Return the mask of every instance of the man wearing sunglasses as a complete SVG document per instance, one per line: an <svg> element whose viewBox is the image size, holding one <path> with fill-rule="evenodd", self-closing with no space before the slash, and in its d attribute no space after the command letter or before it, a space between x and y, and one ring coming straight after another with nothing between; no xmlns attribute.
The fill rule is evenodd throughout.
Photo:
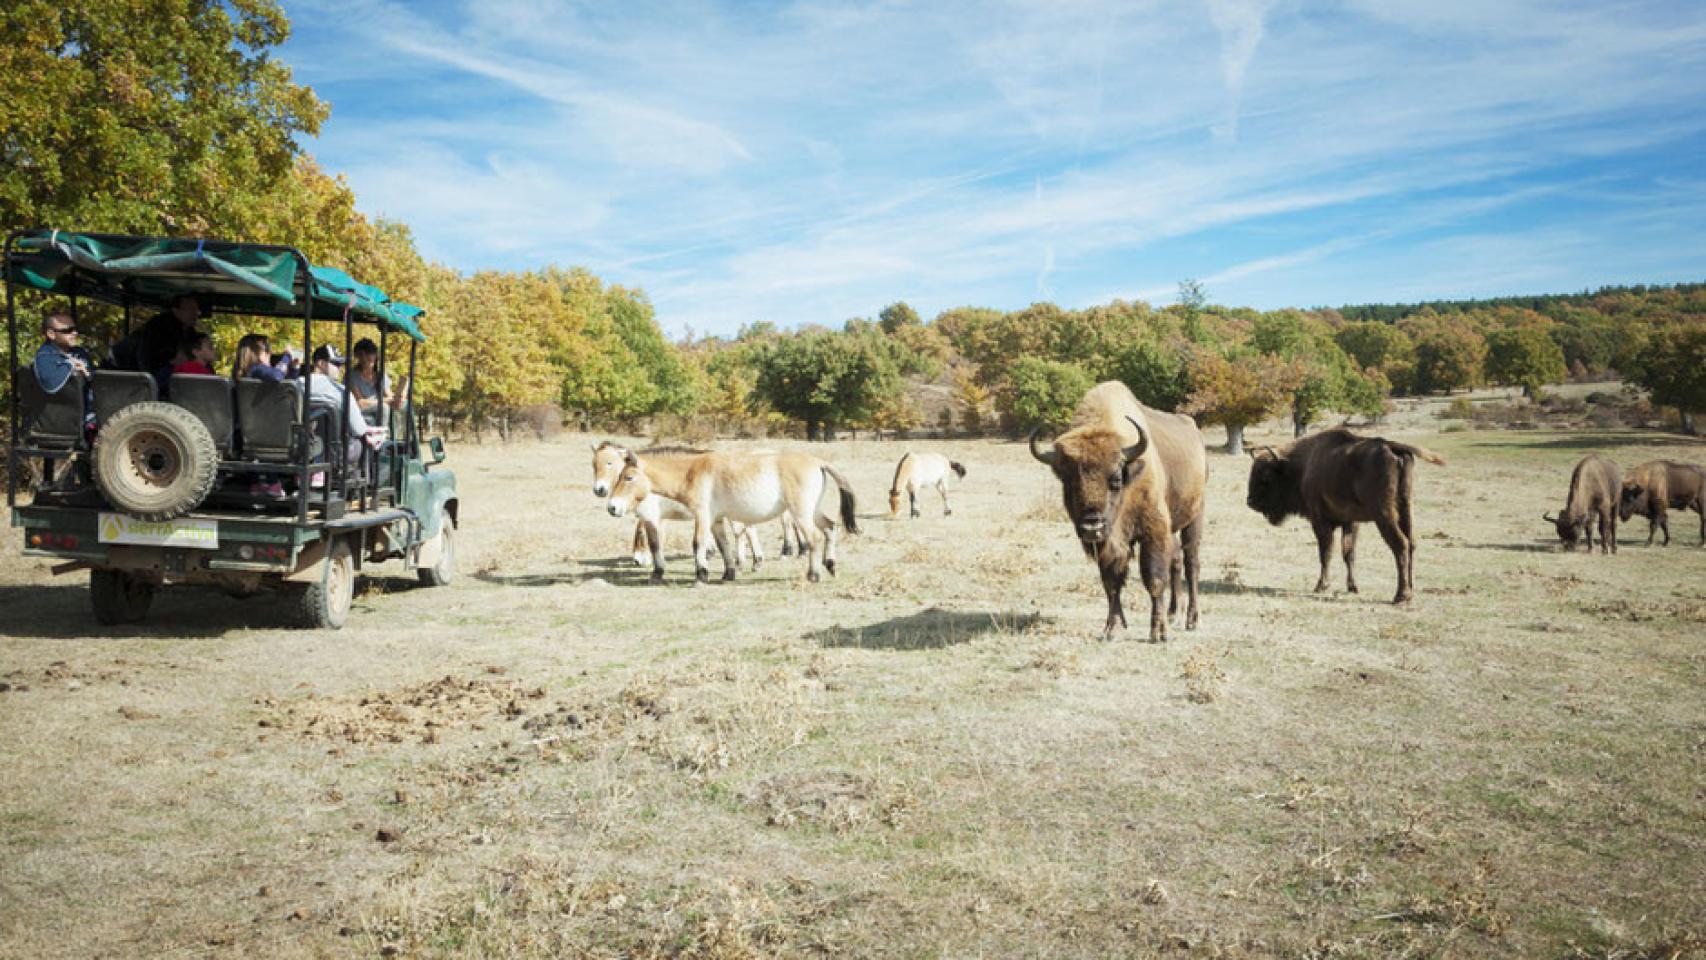
<svg viewBox="0 0 1706 960"><path fill-rule="evenodd" d="M48 315L41 324L44 342L37 352L33 361L34 371L42 390L50 394L56 393L65 386L74 373L84 376L86 387L91 377L93 363L87 351L78 344L78 333L75 321L65 312L56 312Z"/></svg>

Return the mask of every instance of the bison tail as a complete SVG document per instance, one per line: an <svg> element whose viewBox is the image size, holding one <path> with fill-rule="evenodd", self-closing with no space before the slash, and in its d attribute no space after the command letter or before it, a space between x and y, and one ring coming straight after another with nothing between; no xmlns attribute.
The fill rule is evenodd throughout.
<svg viewBox="0 0 1706 960"><path fill-rule="evenodd" d="M1399 454L1409 454L1433 464L1441 466L1447 465L1447 461L1441 456L1419 446L1397 442L1390 442L1392 448Z"/></svg>
<svg viewBox="0 0 1706 960"><path fill-rule="evenodd" d="M838 486L841 519L848 532L854 534L860 533L857 521L855 499L853 491L847 479L834 468L826 464L822 468L824 472Z"/></svg>

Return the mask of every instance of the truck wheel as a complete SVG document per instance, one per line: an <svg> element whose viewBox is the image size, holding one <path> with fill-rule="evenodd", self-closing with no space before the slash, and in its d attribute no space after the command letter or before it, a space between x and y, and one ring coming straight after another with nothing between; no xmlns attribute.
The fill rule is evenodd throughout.
<svg viewBox="0 0 1706 960"><path fill-rule="evenodd" d="M96 436L92 458L96 482L104 496L116 509L146 521L166 521L186 514L202 502L214 486L219 461L216 445L206 427L187 409L163 402L140 402L125 407L105 423Z"/></svg>
<svg viewBox="0 0 1706 960"><path fill-rule="evenodd" d="M93 610L97 622L103 625L133 624L142 622L148 612L155 589L153 584L123 571L95 569L91 571L90 587Z"/></svg>
<svg viewBox="0 0 1706 960"><path fill-rule="evenodd" d="M434 587L445 586L451 583L455 576L455 542L454 525L448 511L441 509L439 517L439 533L438 538L441 544L437 561L430 566L417 568L417 575L423 584Z"/></svg>
<svg viewBox="0 0 1706 960"><path fill-rule="evenodd" d="M319 576L309 582L295 586L291 596L297 620L301 625L313 629L325 628L338 629L343 626L352 603L355 584L355 571L353 557L346 541L340 537L332 543L326 558L326 565Z"/></svg>

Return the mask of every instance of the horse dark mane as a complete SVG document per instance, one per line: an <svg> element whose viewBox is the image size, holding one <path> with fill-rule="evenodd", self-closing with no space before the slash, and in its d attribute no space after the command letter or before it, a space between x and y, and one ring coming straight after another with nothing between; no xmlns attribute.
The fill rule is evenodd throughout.
<svg viewBox="0 0 1706 960"><path fill-rule="evenodd" d="M641 455L654 454L679 454L698 455L708 453L706 449L677 444L665 444L649 446L634 452Z"/></svg>

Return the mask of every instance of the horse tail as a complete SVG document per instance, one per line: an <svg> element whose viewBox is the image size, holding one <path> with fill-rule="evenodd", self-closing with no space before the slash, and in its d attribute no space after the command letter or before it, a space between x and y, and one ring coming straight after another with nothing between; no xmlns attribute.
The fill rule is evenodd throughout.
<svg viewBox="0 0 1706 960"><path fill-rule="evenodd" d="M855 497L850 484L844 476L832 466L823 463L821 470L839 487L840 509L841 519L848 532L854 534L860 533L855 512Z"/></svg>
<svg viewBox="0 0 1706 960"><path fill-rule="evenodd" d="M954 461L950 461L950 467L959 478L964 478L966 474L966 469L961 463Z"/></svg>
<svg viewBox="0 0 1706 960"><path fill-rule="evenodd" d="M911 451L903 455L897 465L890 492L890 496L897 496L902 489L903 479L907 472L907 467L911 459Z"/></svg>

